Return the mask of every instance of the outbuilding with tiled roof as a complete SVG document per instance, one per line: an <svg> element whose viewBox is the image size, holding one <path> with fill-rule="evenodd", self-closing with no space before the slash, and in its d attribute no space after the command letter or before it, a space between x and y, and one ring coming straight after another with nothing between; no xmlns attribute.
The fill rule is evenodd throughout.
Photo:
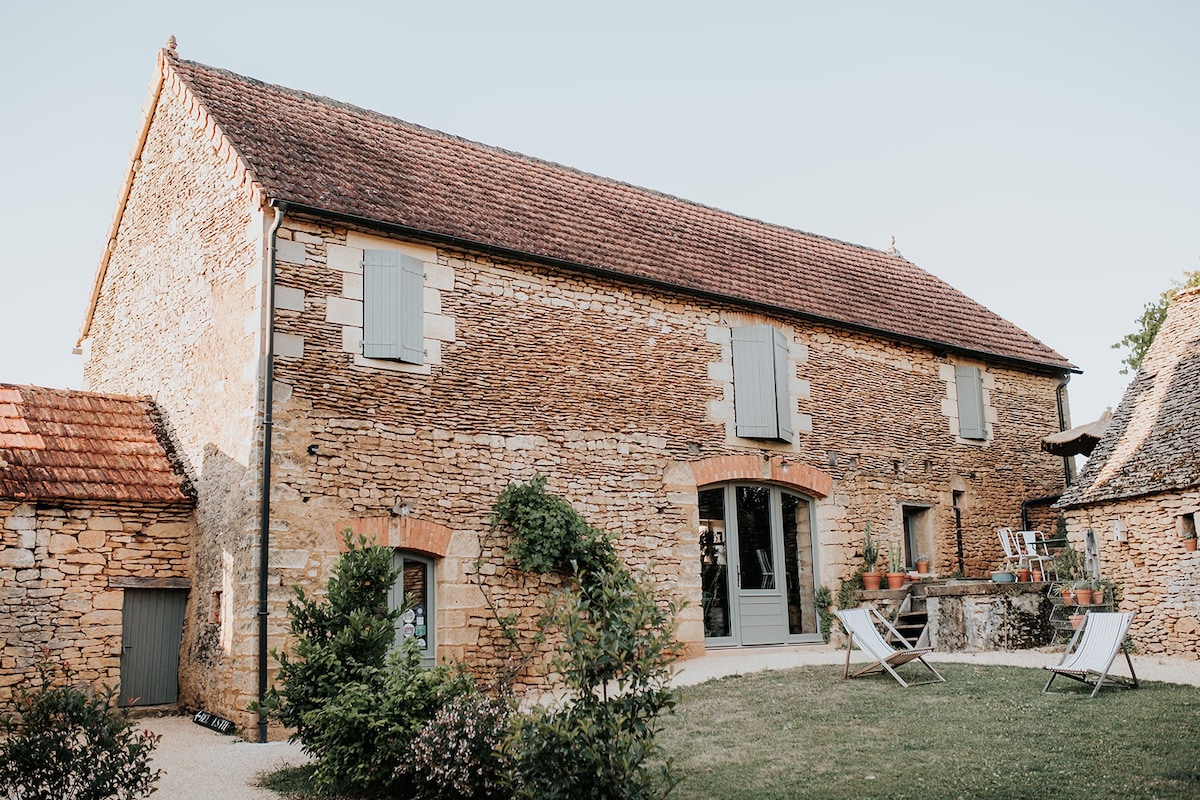
<svg viewBox="0 0 1200 800"><path fill-rule="evenodd" d="M8 706L13 686L32 679L45 652L69 662L83 681L121 686L121 702L166 703L177 699L177 666L188 587L194 493L153 403L147 399L0 383L0 708Z"/></svg>

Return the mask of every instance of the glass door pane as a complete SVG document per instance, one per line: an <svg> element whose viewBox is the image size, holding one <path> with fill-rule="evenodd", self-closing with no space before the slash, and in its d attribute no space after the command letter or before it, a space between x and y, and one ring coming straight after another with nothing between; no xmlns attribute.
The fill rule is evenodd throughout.
<svg viewBox="0 0 1200 800"><path fill-rule="evenodd" d="M739 583L741 591L776 589L770 517L770 489L766 487L737 486L737 528L739 567Z"/></svg>
<svg viewBox="0 0 1200 800"><path fill-rule="evenodd" d="M725 516L725 488L718 488L699 492L699 540L701 555L702 601L704 632L706 638L730 637L731 633L728 550Z"/></svg>
<svg viewBox="0 0 1200 800"><path fill-rule="evenodd" d="M784 492L782 498L783 537L787 590L787 606L789 635L819 633L815 611L814 596L815 592L812 550L810 507L808 501L800 497Z"/></svg>

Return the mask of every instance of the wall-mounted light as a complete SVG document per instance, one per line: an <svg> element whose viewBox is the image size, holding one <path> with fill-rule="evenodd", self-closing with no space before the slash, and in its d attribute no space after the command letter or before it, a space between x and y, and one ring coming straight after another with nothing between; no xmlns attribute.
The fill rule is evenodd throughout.
<svg viewBox="0 0 1200 800"><path fill-rule="evenodd" d="M313 456L318 455L319 445L320 444L314 443L307 446L307 451L308 455Z"/></svg>

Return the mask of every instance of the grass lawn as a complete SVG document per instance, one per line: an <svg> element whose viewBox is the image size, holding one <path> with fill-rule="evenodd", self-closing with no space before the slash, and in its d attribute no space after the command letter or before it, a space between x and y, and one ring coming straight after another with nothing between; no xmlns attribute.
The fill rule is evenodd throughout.
<svg viewBox="0 0 1200 800"><path fill-rule="evenodd" d="M1106 687L1095 700L1088 699L1089 687L1060 677L1053 684L1065 694L1041 695L1048 672L1030 669L938 663L948 682L903 689L889 676L842 680L840 666L821 666L727 678L684 689L675 714L666 718L661 739L683 777L670 800L803 798L838 799L1038 798L1103 800L1109 798L1200 798L1200 688L1145 681L1137 691ZM927 671L909 664L901 674L919 681Z"/></svg>

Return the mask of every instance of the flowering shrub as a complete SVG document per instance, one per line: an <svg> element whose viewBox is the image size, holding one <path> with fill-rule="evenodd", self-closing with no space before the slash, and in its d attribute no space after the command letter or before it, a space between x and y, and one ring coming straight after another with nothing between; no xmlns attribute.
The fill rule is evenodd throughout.
<svg viewBox="0 0 1200 800"><path fill-rule="evenodd" d="M424 800L497 800L509 796L501 784L502 763L498 751L508 733L513 708L508 700L473 692L455 698L441 708L412 743L410 762L403 768L410 773L417 798Z"/></svg>
<svg viewBox="0 0 1200 800"><path fill-rule="evenodd" d="M162 771L150 769L149 759L160 738L145 731L137 731L127 715L113 707L116 690L108 686L100 691L74 685L74 672L65 661L59 669L48 657L39 666L40 683L35 688L21 687L15 692L19 715L5 714L0 720L0 795L11 800L129 800L151 794Z"/></svg>

